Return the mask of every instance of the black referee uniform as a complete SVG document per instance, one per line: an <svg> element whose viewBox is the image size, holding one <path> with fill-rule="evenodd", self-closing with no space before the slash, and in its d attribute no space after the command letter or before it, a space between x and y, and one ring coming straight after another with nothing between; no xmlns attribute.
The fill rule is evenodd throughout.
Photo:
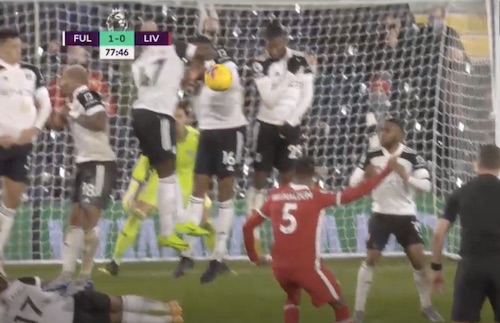
<svg viewBox="0 0 500 323"><path fill-rule="evenodd" d="M484 302L487 297L494 311L495 322L500 322L500 180L493 175L483 174L478 176L460 188L454 191L447 201L442 218L453 223L459 214L462 229L460 254L462 258L459 263L456 271L452 317L453 322L480 322L480 313Z"/></svg>

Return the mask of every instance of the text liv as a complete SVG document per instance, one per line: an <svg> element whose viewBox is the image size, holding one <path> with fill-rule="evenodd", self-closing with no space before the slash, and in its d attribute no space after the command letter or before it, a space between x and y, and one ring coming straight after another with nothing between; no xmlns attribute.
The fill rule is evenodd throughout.
<svg viewBox="0 0 500 323"><path fill-rule="evenodd" d="M159 39L159 35L144 35L144 42L146 42L153 43L158 41Z"/></svg>

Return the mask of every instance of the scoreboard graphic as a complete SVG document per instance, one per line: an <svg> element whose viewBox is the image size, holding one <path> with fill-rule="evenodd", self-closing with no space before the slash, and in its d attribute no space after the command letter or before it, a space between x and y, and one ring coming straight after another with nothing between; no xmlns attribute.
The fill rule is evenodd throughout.
<svg viewBox="0 0 500 323"><path fill-rule="evenodd" d="M62 33L62 46L86 46L99 47L100 60L133 60L135 57L135 46L167 46L172 44L172 34L169 32L147 32L125 31L110 31L88 32L72 32L68 31Z"/></svg>

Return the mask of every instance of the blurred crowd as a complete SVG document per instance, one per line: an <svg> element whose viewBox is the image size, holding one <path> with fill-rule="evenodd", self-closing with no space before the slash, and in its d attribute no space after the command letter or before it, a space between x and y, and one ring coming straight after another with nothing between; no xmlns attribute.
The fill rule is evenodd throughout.
<svg viewBox="0 0 500 323"><path fill-rule="evenodd" d="M490 117L490 64L469 58L456 31L445 24L445 8L435 8L429 11L427 24L417 24L408 4L363 8L306 8L290 7L285 10L260 11L246 10L218 10L222 28L219 41L237 60L246 89L245 107L249 120L253 121L259 99L248 73L250 60L263 49L262 27L271 19L278 19L289 29L290 47L309 53L308 59L317 69L314 103L303 122L304 146L328 172L327 185L344 186L357 158L367 147L365 120L367 113L373 112L379 119L391 114L406 121L407 144L421 153L434 173L439 192L448 192L455 187L459 176L464 180L471 171L469 163L478 143L492 141L493 122ZM26 54L32 61L39 64L47 79L54 106L59 107L62 101L57 86L57 76L65 64L82 64L92 71L91 87L101 92L106 98L111 116L113 144L118 155L120 178L115 198L119 198L126 186L137 155L137 144L131 129L128 108L134 97L129 70L130 63L99 62L97 49L77 47L62 48L58 39L62 30L94 30L104 27L105 18L111 11L112 5L40 4L40 26L30 26L20 15L33 12L30 4L11 4L1 4L4 13L0 17L0 25L16 25L28 36ZM38 144L32 162L32 175L36 182L29 196L40 202L68 197L72 171L71 142L66 133L46 132ZM132 22L138 18L155 20L163 29L173 32L178 40L189 40L196 35L197 9L125 3L122 7ZM248 183L245 167L240 184L242 193ZM39 33L40 48L33 48L33 35Z"/></svg>

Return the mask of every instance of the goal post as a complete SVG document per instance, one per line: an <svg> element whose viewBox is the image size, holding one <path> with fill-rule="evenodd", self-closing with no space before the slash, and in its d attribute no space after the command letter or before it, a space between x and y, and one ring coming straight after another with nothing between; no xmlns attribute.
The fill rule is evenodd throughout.
<svg viewBox="0 0 500 323"><path fill-rule="evenodd" d="M491 11L498 12L498 3L488 0L412 1L408 2L352 0L269 0L212 0L201 2L213 4L220 20L221 32L218 41L232 53L239 67L245 89L245 111L253 125L259 98L250 78L251 59L264 49L263 29L268 21L277 19L287 28L291 48L307 52L311 63L316 65L315 100L303 122L303 142L305 149L328 173L324 180L327 188L345 188L357 159L368 146L366 120L369 113L380 119L394 114L406 122L407 141L428 163L434 186L433 193L417 195L417 202L424 239L429 242L431 231L447 195L473 175L471 162L479 144L495 142L495 123L491 105L498 106L492 91L499 68L491 46L498 47L499 15L491 16ZM63 31L88 31L105 30L107 16L116 8L126 13L130 29L138 18L156 21L161 28L172 32L177 40L191 40L197 33L200 1L169 1L18 1L0 2L0 26L18 27L26 43L24 53L26 60L39 65L57 96L57 76L60 68L69 63L81 63L92 71L91 85L104 92L112 111L111 122L112 143L118 156L119 178L112 205L104 214L100 226L101 244L98 253L98 259L110 258L118 232L126 218L120 199L126 189L139 148L131 130L129 107L135 96L130 75L130 62L99 61L97 50L90 48L61 48L57 43ZM67 218L69 214L73 167L73 144L67 132L45 131L36 145L29 167L32 183L18 212L6 253L7 261L14 263L59 262ZM365 199L346 206L328 210L322 233L322 252L325 257L355 257L364 255L371 200ZM241 229L246 215L245 192L251 182L250 148L253 138L249 136L246 160L235 203L237 212L229 248L229 258L245 259ZM126 254L126 261L153 261L174 259L174 252L164 252L156 246L157 218L153 217L144 222L136 246ZM459 251L459 224L450 233L446 247L447 255L454 256ZM437 23L431 28L428 19L429 12L437 8L446 14L443 29ZM263 250L268 251L272 239L268 225L263 227ZM385 254L402 255L402 251L391 238ZM195 248L196 257L206 257L207 253L200 242Z"/></svg>

